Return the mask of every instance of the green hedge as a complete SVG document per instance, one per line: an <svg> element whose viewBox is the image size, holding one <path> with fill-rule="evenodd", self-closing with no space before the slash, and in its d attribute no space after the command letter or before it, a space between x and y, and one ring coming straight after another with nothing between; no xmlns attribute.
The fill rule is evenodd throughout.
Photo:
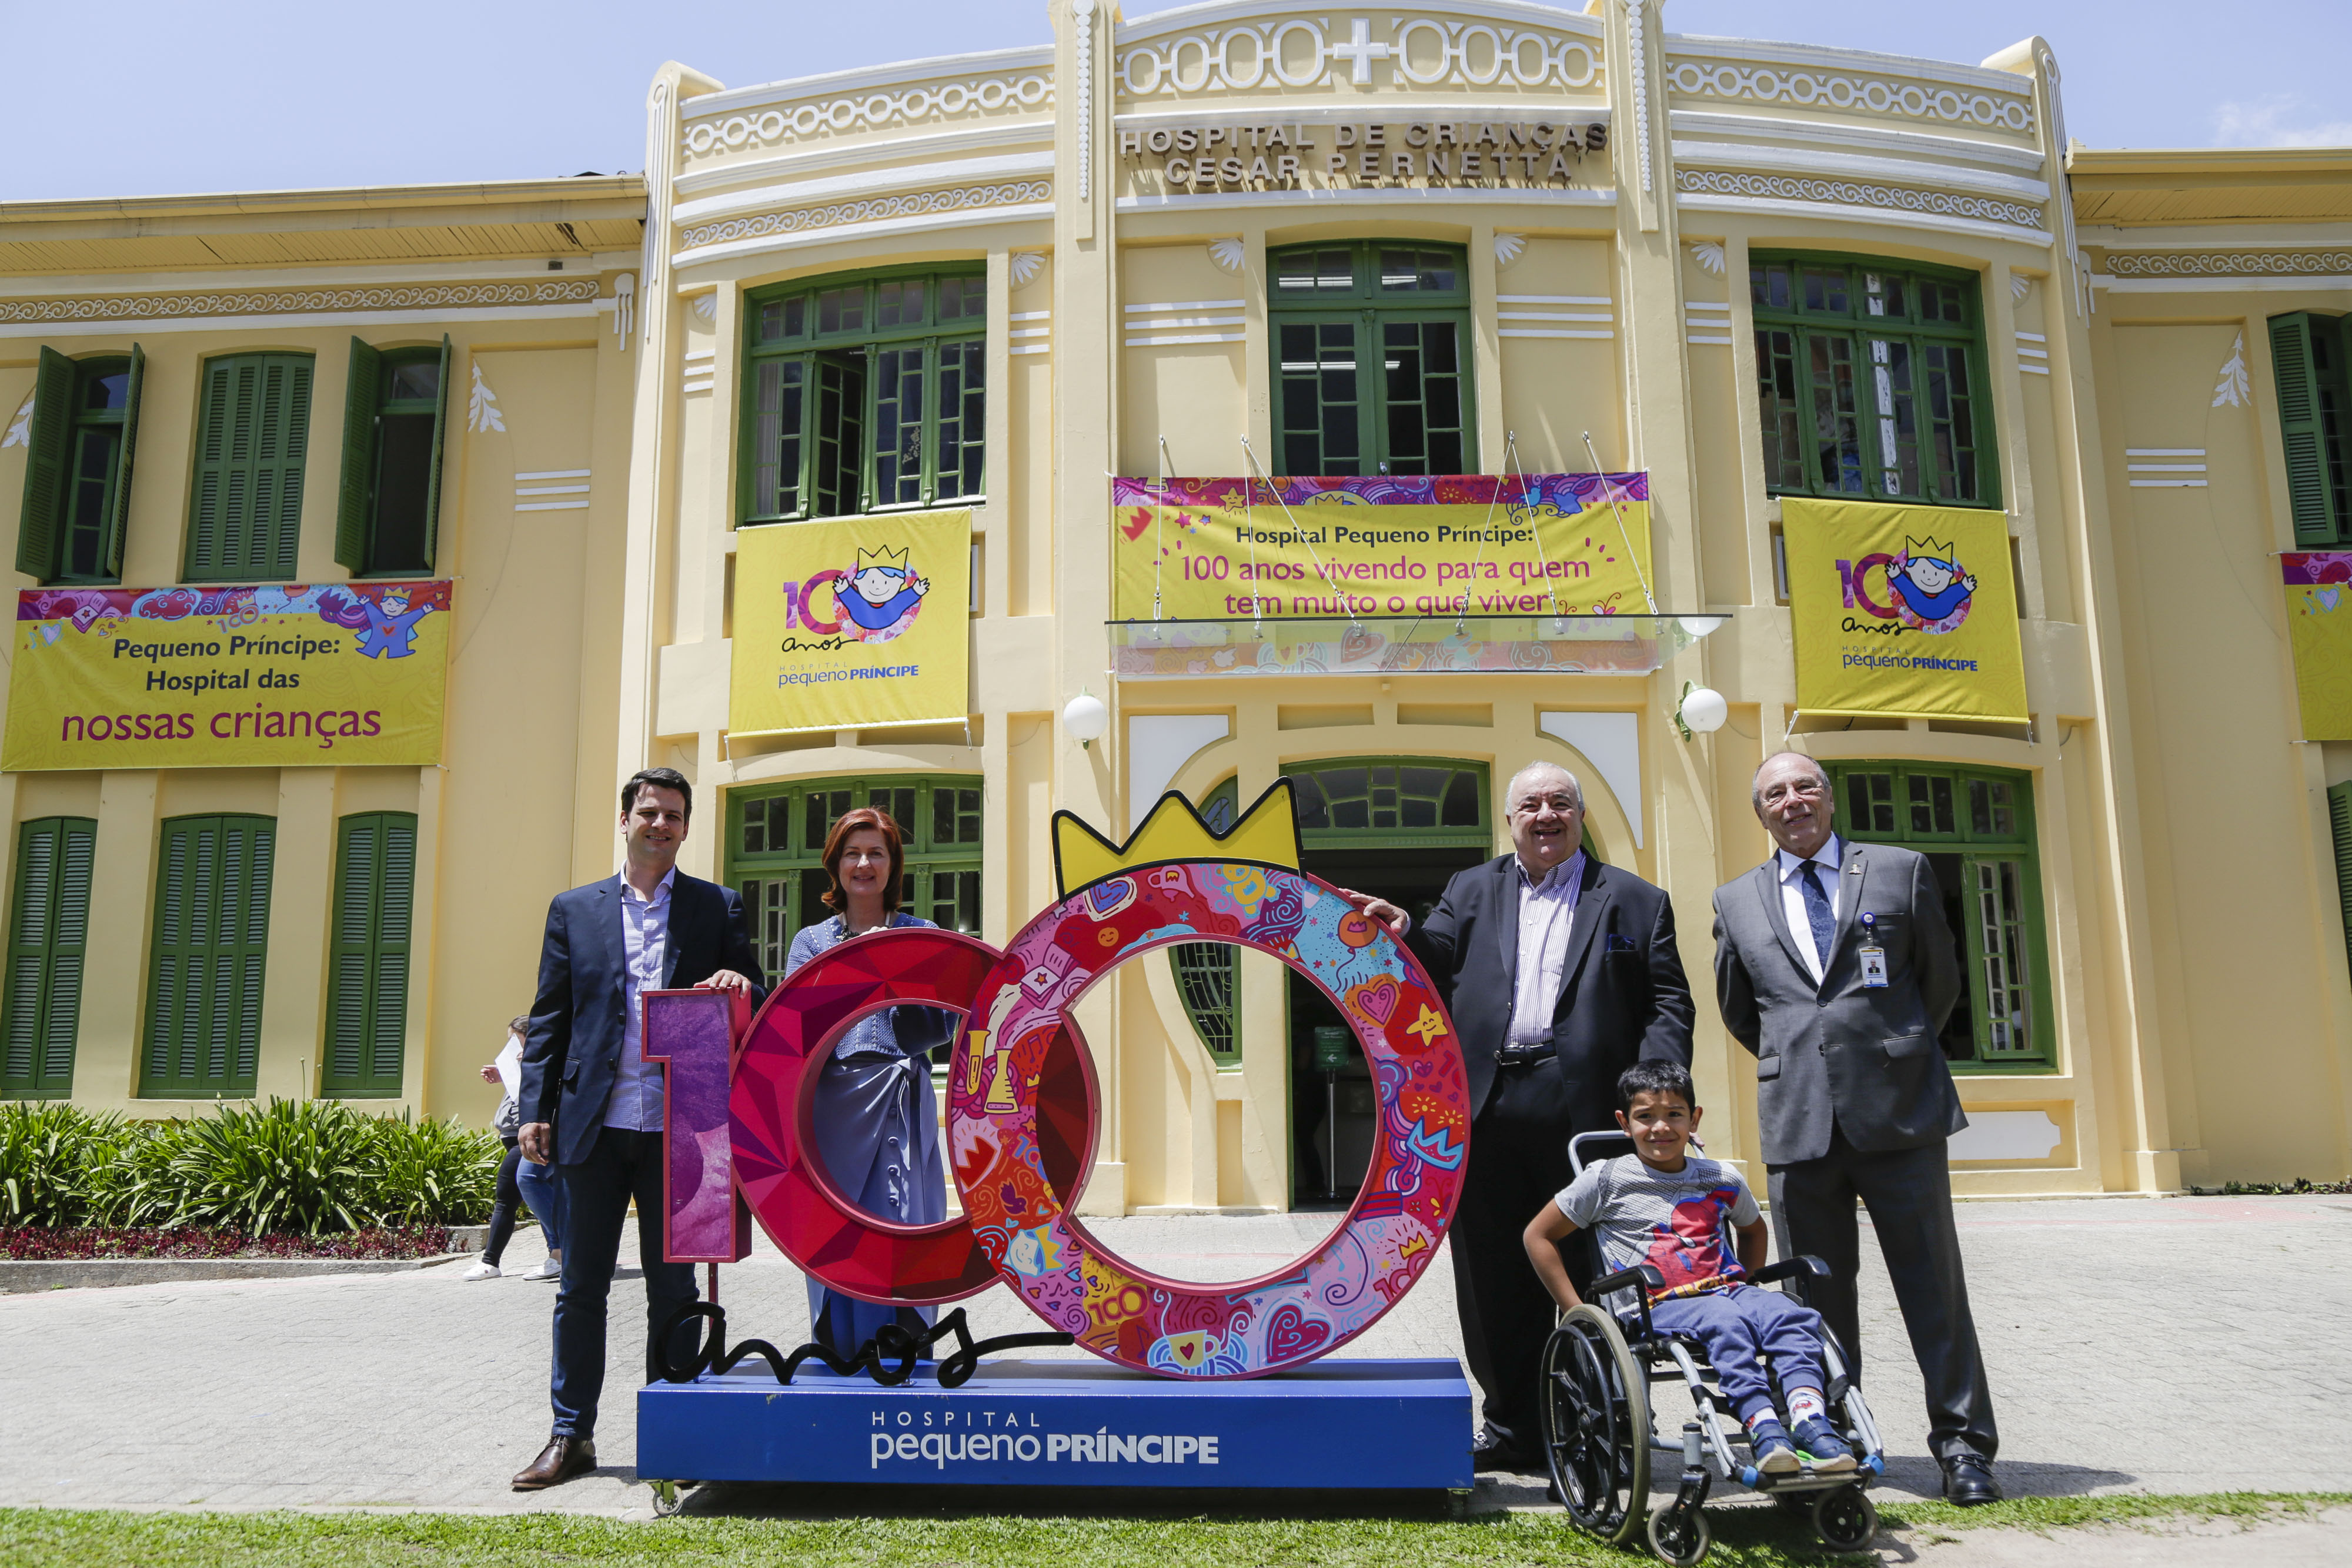
<svg viewBox="0 0 2352 1568"><path fill-rule="evenodd" d="M504 1150L498 1137L448 1122L371 1116L336 1101L273 1100L265 1107L229 1106L193 1120L139 1123L61 1103L0 1103L0 1226L208 1226L256 1236L275 1233L318 1235L383 1226L477 1224L488 1217Z"/></svg>

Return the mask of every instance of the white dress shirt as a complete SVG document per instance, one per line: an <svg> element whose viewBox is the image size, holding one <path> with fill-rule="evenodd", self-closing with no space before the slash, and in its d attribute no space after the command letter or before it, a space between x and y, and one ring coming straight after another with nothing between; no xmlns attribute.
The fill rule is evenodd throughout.
<svg viewBox="0 0 2352 1568"><path fill-rule="evenodd" d="M1798 955L1818 986L1823 979L1825 968L1815 948L1801 882L1801 868L1809 862L1784 850L1776 850L1776 866L1780 881L1784 912ZM1843 844L1834 832L1810 858L1828 900L1833 923L1841 913L1841 869Z"/></svg>
<svg viewBox="0 0 2352 1568"><path fill-rule="evenodd" d="M1514 1004L1507 1041L1513 1045L1538 1043L1549 1040L1563 980L1563 967L1586 858L1581 848L1540 880L1532 878L1523 862L1513 860L1518 874L1518 929Z"/></svg>
<svg viewBox="0 0 2352 1568"><path fill-rule="evenodd" d="M642 1061L640 996L645 989L663 988L668 972L668 939L672 886L676 873L674 866L660 881L650 901L639 895L624 875L621 881L620 914L624 944L624 1034L620 1057L604 1124L644 1132L660 1131L664 1125L662 1074Z"/></svg>

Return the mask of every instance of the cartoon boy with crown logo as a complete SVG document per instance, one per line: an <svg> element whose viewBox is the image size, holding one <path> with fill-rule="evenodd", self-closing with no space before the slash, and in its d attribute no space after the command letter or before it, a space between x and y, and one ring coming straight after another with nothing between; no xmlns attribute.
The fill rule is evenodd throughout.
<svg viewBox="0 0 2352 1568"><path fill-rule="evenodd" d="M911 571L907 549L858 550L854 570L845 575L853 591L836 595L844 613L864 632L866 641L885 641L900 633L912 620L930 585L928 580Z"/></svg>
<svg viewBox="0 0 2352 1568"><path fill-rule="evenodd" d="M1906 539L1904 559L1888 569L1887 581L1907 611L1930 630L1948 630L1939 623L1963 616L1977 585L1977 578L1964 570L1949 547L1930 539Z"/></svg>

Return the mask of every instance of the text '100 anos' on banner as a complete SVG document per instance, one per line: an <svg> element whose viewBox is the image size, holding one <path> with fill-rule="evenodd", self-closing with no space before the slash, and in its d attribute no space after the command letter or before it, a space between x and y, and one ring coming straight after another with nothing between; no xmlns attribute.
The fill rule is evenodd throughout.
<svg viewBox="0 0 2352 1568"><path fill-rule="evenodd" d="M0 762L9 771L248 766L430 766L441 761L452 591L448 580L302 585L53 588L19 592L5 747Z"/></svg>

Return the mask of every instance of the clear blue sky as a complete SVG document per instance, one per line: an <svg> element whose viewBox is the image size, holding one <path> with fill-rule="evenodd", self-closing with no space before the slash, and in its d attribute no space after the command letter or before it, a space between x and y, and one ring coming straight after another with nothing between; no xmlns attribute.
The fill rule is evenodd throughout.
<svg viewBox="0 0 2352 1568"><path fill-rule="evenodd" d="M7 107L14 131L0 174L0 200L538 177L641 167L645 87L657 64L673 57L734 86L929 55L1047 40L1044 0L700 0L674 7L606 0L396 0L392 5L128 0L92 9L52 0L0 0L0 37L18 65ZM2232 5L2168 0L1963 0L1927 5L1892 0L1666 0L1666 26L1677 32L1799 40L1973 63L2036 31L2051 40L2062 61L2070 134L2095 146L2352 145L2352 6L2342 0L2240 0ZM1165 8L1138 0L1132 15Z"/></svg>

